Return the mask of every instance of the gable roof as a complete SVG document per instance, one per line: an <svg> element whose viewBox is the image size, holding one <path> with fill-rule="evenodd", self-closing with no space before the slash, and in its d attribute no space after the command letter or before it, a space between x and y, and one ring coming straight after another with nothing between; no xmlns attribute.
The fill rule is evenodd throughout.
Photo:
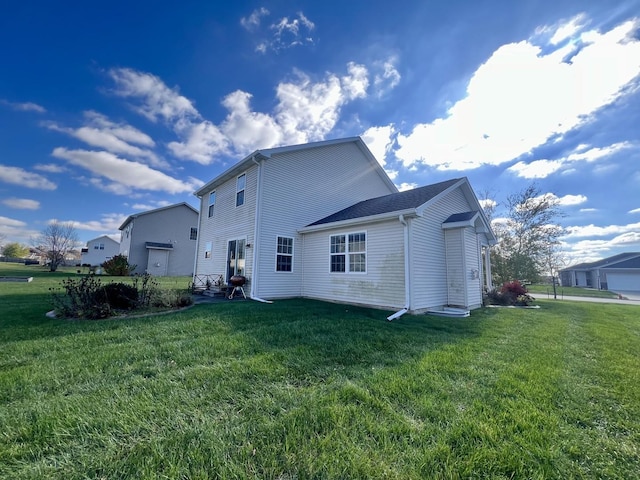
<svg viewBox="0 0 640 480"><path fill-rule="evenodd" d="M460 177L442 182L405 191L386 195L362 201L308 225L308 227L372 216L403 211L417 208L431 200L449 188L461 181Z"/></svg>
<svg viewBox="0 0 640 480"><path fill-rule="evenodd" d="M201 198L219 185L243 172L258 160L268 160L277 155L290 152L300 152L317 148L341 144L354 143L377 172L392 190L398 190L364 142L360 137L348 137L346 138L328 140L295 145L256 150L207 183L195 192L194 195Z"/></svg>
<svg viewBox="0 0 640 480"><path fill-rule="evenodd" d="M593 262L588 262L577 264L563 269L560 271L581 270L586 270L598 268L639 268L636 266L630 266L636 264L636 262L640 263L640 252L627 252Z"/></svg>
<svg viewBox="0 0 640 480"><path fill-rule="evenodd" d="M121 225L118 230L123 230L129 222L130 223L134 219L146 215L156 213L161 211L183 206L187 207L195 213L197 214L199 213L197 209L185 202L181 202L179 203L151 210L130 215L127 218Z"/></svg>
<svg viewBox="0 0 640 480"><path fill-rule="evenodd" d="M102 239L106 239L118 245L121 243L107 235L101 235L101 236L91 239L87 241L87 245L92 242L95 242Z"/></svg>

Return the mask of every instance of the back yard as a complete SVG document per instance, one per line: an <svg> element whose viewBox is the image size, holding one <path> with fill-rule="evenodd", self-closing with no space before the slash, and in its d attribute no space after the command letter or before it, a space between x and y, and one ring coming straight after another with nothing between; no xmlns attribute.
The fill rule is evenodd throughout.
<svg viewBox="0 0 640 480"><path fill-rule="evenodd" d="M198 305L179 313L126 320L72 321L48 319L48 287L57 286L65 274L22 269L35 279L30 283L0 283L0 478L139 478L285 478L640 478L640 306L538 300L539 310L485 309L473 312L471 318L451 319L429 316L404 316L390 324L382 311L304 300L279 301L269 305L250 301Z"/></svg>

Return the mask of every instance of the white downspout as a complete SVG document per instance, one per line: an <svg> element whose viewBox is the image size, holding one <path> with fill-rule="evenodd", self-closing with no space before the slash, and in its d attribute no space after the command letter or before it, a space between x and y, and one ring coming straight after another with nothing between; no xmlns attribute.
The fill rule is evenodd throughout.
<svg viewBox="0 0 640 480"><path fill-rule="evenodd" d="M409 227L407 222L405 219L403 214L401 214L398 219L403 224L404 236L404 262L405 278L404 282L405 286L405 307L386 318L389 321L393 321L409 311L411 298L410 293L410 273L409 268L410 264L409 259Z"/></svg>
<svg viewBox="0 0 640 480"><path fill-rule="evenodd" d="M201 224L202 202L202 198L196 195L200 203L198 210L198 226L196 242L196 246L194 258L194 264L192 276L192 282L195 287L195 280L197 272L197 266L199 255L199 249L201 232L202 228Z"/></svg>
<svg viewBox="0 0 640 480"><path fill-rule="evenodd" d="M253 300L265 303L271 303L273 302L257 297L256 295L258 280L258 243L259 222L261 214L262 176L262 163L256 160L255 155L251 159L258 166L256 197L256 206L252 247L253 251L252 268L253 268L251 286L249 297Z"/></svg>

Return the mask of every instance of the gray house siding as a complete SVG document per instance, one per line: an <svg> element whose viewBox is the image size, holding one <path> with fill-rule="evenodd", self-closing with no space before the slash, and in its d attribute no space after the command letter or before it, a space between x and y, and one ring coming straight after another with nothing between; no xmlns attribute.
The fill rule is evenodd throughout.
<svg viewBox="0 0 640 480"><path fill-rule="evenodd" d="M184 276L193 274L193 262L197 240L190 239L191 229L197 227L198 214L191 208L182 204L177 205L163 208L135 215L121 227L123 231L123 240L120 247L120 253L127 255L129 263L137 266L132 273L141 274L147 272L153 275L164 276ZM166 254L160 254L147 247L147 242L158 242L171 245L170 251ZM127 226L130 229L127 236Z"/></svg>

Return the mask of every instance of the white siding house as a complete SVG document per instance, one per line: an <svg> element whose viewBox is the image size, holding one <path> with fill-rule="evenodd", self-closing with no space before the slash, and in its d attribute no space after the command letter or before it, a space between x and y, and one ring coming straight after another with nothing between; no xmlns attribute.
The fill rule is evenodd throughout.
<svg viewBox="0 0 640 480"><path fill-rule="evenodd" d="M193 275L194 258L196 249L197 239L198 211L189 204L184 202L131 215L120 225L121 236L120 249L119 253L128 257L129 263L137 266L132 273L139 274L148 273L158 276L188 276Z"/></svg>
<svg viewBox="0 0 640 480"><path fill-rule="evenodd" d="M87 241L87 247L82 249L81 254L81 264L83 265L98 266L110 259L114 256L119 254L120 243L105 235Z"/></svg>
<svg viewBox="0 0 640 480"><path fill-rule="evenodd" d="M452 180L400 193L359 137L344 139L256 151L196 192L201 202L198 246L194 283L220 276L227 280L236 273L248 278L251 297L261 299L304 297L414 312L451 306L474 308L481 305L483 287L490 287L489 256L481 253L496 240L466 178Z"/></svg>

